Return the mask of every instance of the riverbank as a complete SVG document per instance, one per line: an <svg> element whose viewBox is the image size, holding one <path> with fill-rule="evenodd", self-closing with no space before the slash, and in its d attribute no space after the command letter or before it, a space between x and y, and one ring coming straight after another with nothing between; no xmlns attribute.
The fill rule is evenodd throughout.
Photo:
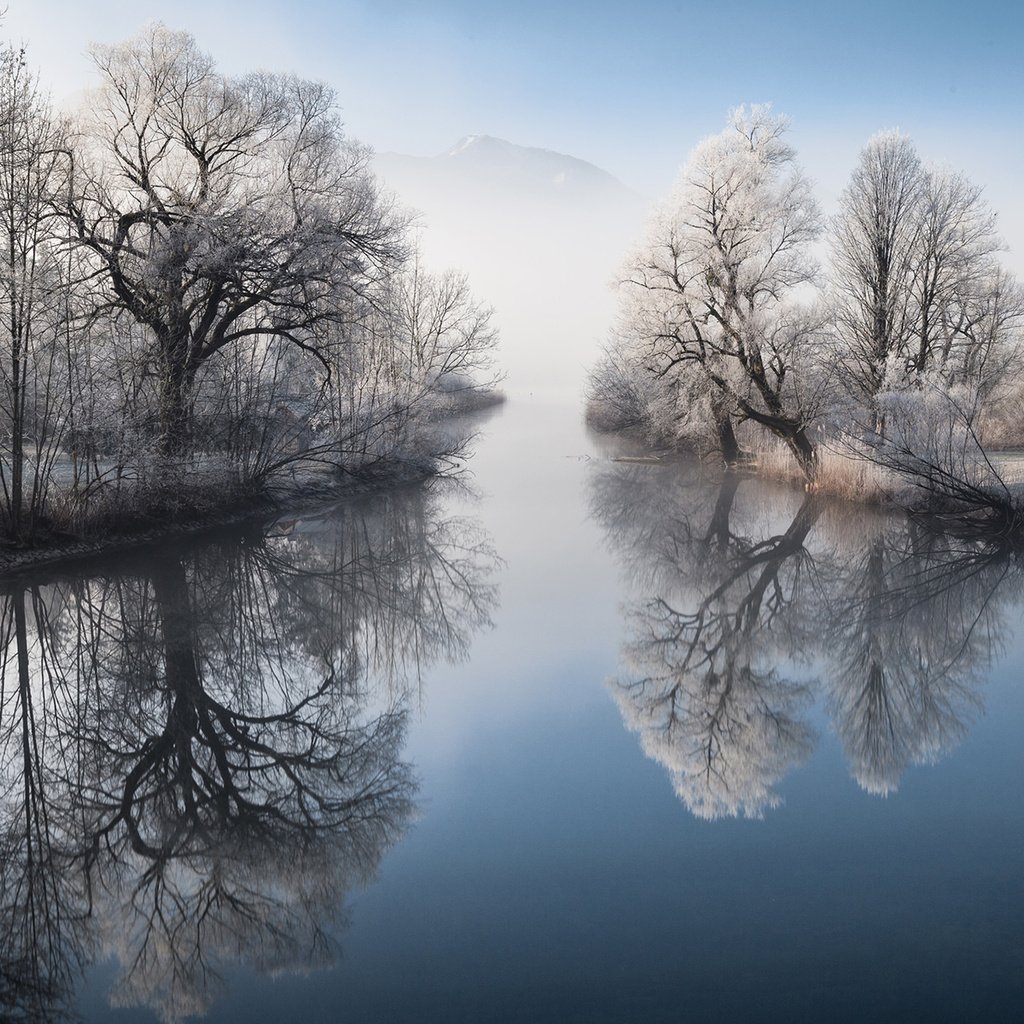
<svg viewBox="0 0 1024 1024"><path fill-rule="evenodd" d="M959 444L950 439L936 450L921 453L898 447L870 447L836 439L816 442L815 472L810 480L783 441L761 435L742 439L742 458L731 466L724 465L720 452L655 446L638 425L602 432L587 415L588 425L597 438L605 439L604 447L619 461L669 463L679 459L693 459L712 470L736 471L833 500L910 514L939 532L975 539L994 547L1019 549L1024 531L1024 452L1020 449L988 450L966 440Z"/></svg>
<svg viewBox="0 0 1024 1024"><path fill-rule="evenodd" d="M419 485L433 478L433 474L396 473L387 477L327 479L326 473L321 481L309 481L274 495L262 490L243 497L240 493L218 506L201 507L187 500L173 508L166 505L92 524L87 532L75 535L54 533L29 546L0 543L0 580L14 577L22 572L116 555L164 542L190 538L251 522L271 521L284 514L305 512L335 501L369 495L389 488ZM197 495L191 494L186 497L194 500Z"/></svg>
<svg viewBox="0 0 1024 1024"><path fill-rule="evenodd" d="M38 568L96 558L251 522L274 519L292 512L304 512L335 501L366 496L394 488L415 487L445 476L468 456L465 448L478 426L506 402L500 391L474 395L474 402L434 422L442 434L433 451L405 453L348 470L314 462L296 467L272 480L248 483L183 467L159 481L152 481L103 508L94 505L87 514L76 519L69 515L42 527L30 542L21 543L0 539L0 579Z"/></svg>

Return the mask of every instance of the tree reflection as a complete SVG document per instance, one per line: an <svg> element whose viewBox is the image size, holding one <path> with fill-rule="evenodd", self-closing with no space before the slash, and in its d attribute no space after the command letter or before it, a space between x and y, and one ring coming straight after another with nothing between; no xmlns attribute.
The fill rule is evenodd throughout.
<svg viewBox="0 0 1024 1024"><path fill-rule="evenodd" d="M968 724L981 705L979 690L985 671L1002 645L1002 606L1016 591L1009 561L982 548L957 543L923 530L911 520L895 519L870 524L866 531L848 527L841 531L841 559L837 567L822 651L828 674L828 709L856 779L865 790L882 795L894 791L909 764L932 763L961 740Z"/></svg>
<svg viewBox="0 0 1024 1024"><path fill-rule="evenodd" d="M81 879L67 872L66 839L59 818L67 793L68 748L55 716L62 698L58 680L40 676L38 669L46 660L42 646L47 639L29 626L29 622L47 621L48 610L38 590L18 586L0 599L0 727L0 932L4 937L0 952L0 1014L5 1019L44 1021L63 1014L68 990L87 947L84 929L85 895Z"/></svg>
<svg viewBox="0 0 1024 1024"><path fill-rule="evenodd" d="M637 576L636 560L654 562L640 577L657 582L654 595L635 604L629 612L630 639L624 654L631 673L613 684L626 724L639 733L645 752L668 768L676 792L694 814L707 818L740 814L756 816L779 801L773 789L781 777L810 753L812 732L801 716L810 699L810 689L779 667L787 653L806 640L808 625L803 578L810 566L803 544L819 513L811 499L799 508L786 529L753 540L737 528L734 507L740 479L728 474L716 493L672 473L658 475L633 467L615 472L601 484L604 497L615 499L597 507L599 516L625 499L636 506L630 518L639 544L630 549L631 571ZM674 510L671 518L651 521L666 504Z"/></svg>
<svg viewBox="0 0 1024 1024"><path fill-rule="evenodd" d="M706 818L734 815L758 816L778 803L778 782L812 752L814 734L807 717L815 698L821 698L858 782L871 793L891 793L910 764L932 762L958 742L980 704L979 688L985 669L1000 646L1003 604L1016 590L1009 561L986 550L933 535L907 518L844 517L838 508L809 496L798 504L793 494L767 492L762 485L728 473L716 487L677 467L665 469L615 464L598 472L592 487L592 506L640 597L627 609L626 673L612 685L626 724L639 733L644 751L666 767L679 796L693 813Z"/></svg>
<svg viewBox="0 0 1024 1024"><path fill-rule="evenodd" d="M400 759L411 683L435 659L462 657L474 631L486 624L496 599L493 552L472 523L443 521L430 494L415 492L342 509L337 515L190 550L170 550L112 574L37 585L27 621L24 589L4 597L4 835L20 856L5 858L4 915L25 925L6 956L26 977L3 996L11 1012L55 1016L75 974L96 949L116 954L121 970L112 999L119 1005L150 1004L166 1021L205 1011L232 963L263 970L308 969L333 962L346 891L370 880L385 850L400 835L413 810L415 786L411 768Z"/></svg>

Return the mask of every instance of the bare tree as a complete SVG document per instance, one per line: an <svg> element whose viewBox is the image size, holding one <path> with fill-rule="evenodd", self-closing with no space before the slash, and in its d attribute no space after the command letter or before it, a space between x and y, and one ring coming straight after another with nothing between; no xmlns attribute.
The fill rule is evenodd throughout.
<svg viewBox="0 0 1024 1024"><path fill-rule="evenodd" d="M809 429L814 414L811 378L800 379L800 365L821 325L819 318L796 309L793 292L814 279L815 267L808 248L819 233L819 214L807 181L796 165L793 151L784 140L787 123L764 106L734 112L729 129L701 143L682 172L671 196L654 215L646 240L630 260L622 284L625 319L632 323L647 371L670 380L674 388L701 388L710 393L712 414L719 423L724 448L732 447L727 419L750 420L784 440L808 475L813 474L815 452Z"/></svg>
<svg viewBox="0 0 1024 1024"><path fill-rule="evenodd" d="M65 231L54 215L53 201L66 191L70 166L63 124L50 110L33 75L27 69L23 52L8 47L0 53L0 304L0 428L3 448L0 463L0 486L5 533L22 542L30 535L42 516L56 461L70 421L68 381L70 353L65 347L67 274L61 241Z"/></svg>
<svg viewBox="0 0 1024 1024"><path fill-rule="evenodd" d="M367 168L367 151L345 137L334 109L334 96L326 86L292 77L256 74L230 79L219 72L190 36L156 24L125 44L92 48L102 83L82 126L76 177L68 209L78 240L92 253L108 305L145 325L152 339L151 360L141 371L158 375L162 448L167 455L183 451L188 437L190 400L198 369L220 351L255 337L269 337L317 353L324 325L343 314L345 299L402 256L401 223L378 192Z"/></svg>
<svg viewBox="0 0 1024 1024"><path fill-rule="evenodd" d="M345 472L370 471L382 462L404 461L422 469L460 452L462 442L448 431L433 430L431 425L446 414L472 408L479 397L491 394L501 375L494 369L493 354L498 340L490 309L473 300L465 277L450 271L436 276L422 269L418 256L408 265L382 279L369 293L351 305L345 323L334 327L330 351L332 380L321 448L322 456Z"/></svg>
<svg viewBox="0 0 1024 1024"><path fill-rule="evenodd" d="M923 170L910 139L891 131L874 136L861 154L860 161L840 199L840 212L831 225L833 253L832 269L838 302L837 326L842 339L844 380L857 394L873 396L882 389L891 356L907 352L913 319L907 285L913 270L920 231L919 216Z"/></svg>
<svg viewBox="0 0 1024 1024"><path fill-rule="evenodd" d="M964 393L977 390L988 402L1017 377L1024 312L1019 288L999 265L995 255L1002 246L995 229L995 218L978 188L959 173L923 167L909 138L889 131L870 140L841 199L840 212L832 222L833 290L837 312L838 355L848 389L871 410L873 429L884 433L884 418L875 398L885 391L913 389L929 383Z"/></svg>
<svg viewBox="0 0 1024 1024"><path fill-rule="evenodd" d="M961 175L933 169L925 175L920 213L919 248L915 261L912 286L916 321L913 326L913 342L908 364L919 376L934 368L942 370L953 353L956 336L972 318L964 305L986 293L990 285L989 277L998 271L991 257L1002 246L995 232L995 215L983 201L981 190Z"/></svg>
<svg viewBox="0 0 1024 1024"><path fill-rule="evenodd" d="M409 376L419 385L448 396L475 389L493 387L499 378L494 370L493 355L498 335L492 321L493 310L474 301L465 275L450 271L435 275L425 270L417 256L408 269L399 272L389 283L387 305L394 318L396 339L409 366Z"/></svg>

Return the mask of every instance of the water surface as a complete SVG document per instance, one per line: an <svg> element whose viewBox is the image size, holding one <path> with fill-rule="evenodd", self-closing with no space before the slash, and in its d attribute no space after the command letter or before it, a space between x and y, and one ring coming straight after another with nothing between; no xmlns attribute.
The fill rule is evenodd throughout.
<svg viewBox="0 0 1024 1024"><path fill-rule="evenodd" d="M17 582L3 593L3 965L5 1002L53 1019L62 1003L87 1021L173 1021L203 1011L211 1021L343 1021L1016 1020L1024 988L1021 579L1017 564L941 539L903 520L692 467L619 463L578 424L577 410L519 402L483 421L467 487L437 486L351 502L311 515Z"/></svg>

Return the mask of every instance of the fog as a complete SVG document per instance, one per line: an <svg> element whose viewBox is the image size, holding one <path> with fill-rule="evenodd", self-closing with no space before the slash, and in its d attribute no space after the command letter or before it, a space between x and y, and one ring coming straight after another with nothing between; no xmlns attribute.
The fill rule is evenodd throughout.
<svg viewBox="0 0 1024 1024"><path fill-rule="evenodd" d="M484 135L468 135L434 156L419 157L389 152L377 153L373 166L385 185L413 213L425 260L432 270L455 268L467 274L474 294L494 307L501 338L499 359L507 374L505 389L510 398L527 396L581 404L589 367L595 362L614 319L617 300L615 284L629 250L642 236L651 208L662 195L641 194L601 168L570 155ZM921 150L925 162L962 168L986 188L985 195L999 214L999 226L1007 244L1005 266L1019 274L1024 267L1016 241L1024 234L1024 219L1013 197L1009 174L978 137L968 136L956 160L942 159L937 138L925 136ZM835 213L840 193L871 130L861 139L838 139L831 132L819 139L798 127L793 134L800 161L808 169L825 216ZM813 248L820 263L827 266L829 251L825 236ZM664 167L666 193L678 168ZM681 157L698 138L681 143Z"/></svg>
<svg viewBox="0 0 1024 1024"><path fill-rule="evenodd" d="M614 279L625 251L643 227L646 203L640 196L600 168L570 156L522 146L487 136L468 136L434 158L419 158L387 153L377 155L375 167L387 187L416 212L424 256L433 269L457 268L468 273L474 293L493 305L502 337L499 357L508 374L505 388L510 397L526 396L579 402L588 368L601 346L615 309Z"/></svg>

